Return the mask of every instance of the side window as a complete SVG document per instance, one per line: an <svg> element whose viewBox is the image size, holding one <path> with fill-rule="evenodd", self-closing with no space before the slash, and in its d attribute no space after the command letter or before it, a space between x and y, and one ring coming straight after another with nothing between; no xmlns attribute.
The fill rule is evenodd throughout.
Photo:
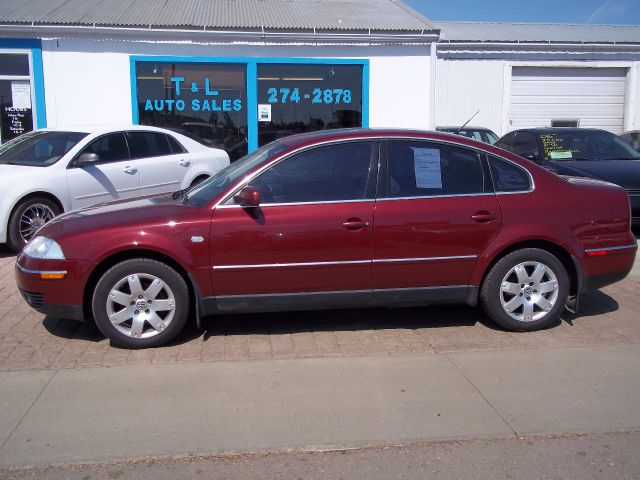
<svg viewBox="0 0 640 480"><path fill-rule="evenodd" d="M161 156L169 155L173 154L166 135L162 133L154 132L128 131L127 135L131 152L131 158L136 159Z"/></svg>
<svg viewBox="0 0 640 480"><path fill-rule="evenodd" d="M277 164L252 181L250 185L258 188L261 193L262 204L316 202L358 200L372 197L368 192L369 179L373 148L373 142L349 142L313 148L297 154Z"/></svg>
<svg viewBox="0 0 640 480"><path fill-rule="evenodd" d="M475 151L451 146L419 141L389 141L388 146L388 154L387 197L392 198L475 194L484 192L484 173L479 155Z"/></svg>
<svg viewBox="0 0 640 480"><path fill-rule="evenodd" d="M515 140L512 145L513 147L511 151L516 154L524 157L533 155L534 157L539 158L539 150L537 141L533 134L526 132L518 132L515 136Z"/></svg>
<svg viewBox="0 0 640 480"><path fill-rule="evenodd" d="M527 191L531 189L530 177L524 169L509 162L493 157L489 157L489 163L495 191L498 192L510 192Z"/></svg>
<svg viewBox="0 0 640 480"><path fill-rule="evenodd" d="M512 132L507 134L496 142L495 144L497 147L505 149L505 150L513 152L513 145L515 138L515 132Z"/></svg>
<svg viewBox="0 0 640 480"><path fill-rule="evenodd" d="M178 140L176 140L173 136L169 135L166 135L167 140L170 146L172 153L175 154L186 153L187 151Z"/></svg>
<svg viewBox="0 0 640 480"><path fill-rule="evenodd" d="M123 161L129 159L129 152L123 131L102 136L90 143L81 153L94 153L98 155L100 163L105 163Z"/></svg>

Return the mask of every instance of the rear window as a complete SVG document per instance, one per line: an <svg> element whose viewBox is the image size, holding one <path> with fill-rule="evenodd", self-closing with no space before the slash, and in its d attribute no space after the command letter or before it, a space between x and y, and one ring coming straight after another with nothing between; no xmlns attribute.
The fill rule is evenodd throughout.
<svg viewBox="0 0 640 480"><path fill-rule="evenodd" d="M186 153L187 151L182 145L180 142L170 135L166 135L168 141L171 148L172 153L175 154Z"/></svg>
<svg viewBox="0 0 640 480"><path fill-rule="evenodd" d="M522 168L504 160L493 157L489 157L489 162L494 188L496 192L512 192L527 191L531 189L531 182L528 173Z"/></svg>
<svg viewBox="0 0 640 480"><path fill-rule="evenodd" d="M155 132L149 132L129 131L127 134L131 158L135 159L169 155L173 154L169 142L166 134Z"/></svg>
<svg viewBox="0 0 640 480"><path fill-rule="evenodd" d="M542 160L566 161L573 160L619 160L623 159L634 160L640 160L640 153L635 150L626 142L612 133L604 131L576 130L566 130L568 131L547 132L541 133L540 137L543 147Z"/></svg>

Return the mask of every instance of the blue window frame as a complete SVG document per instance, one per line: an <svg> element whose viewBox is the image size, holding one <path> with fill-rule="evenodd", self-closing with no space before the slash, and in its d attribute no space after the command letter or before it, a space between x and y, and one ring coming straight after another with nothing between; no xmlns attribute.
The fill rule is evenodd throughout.
<svg viewBox="0 0 640 480"><path fill-rule="evenodd" d="M141 104L148 108L160 108L161 104L147 104L146 99L138 98L138 65L145 61L145 67L170 63L179 66L186 64L234 65L240 64L244 66L246 82L246 98L239 94L230 99L231 103L221 103L222 96L213 83L213 79L203 78L185 85L186 75L181 75L178 68L167 88L191 88L193 83L194 91L215 94L207 98L218 100L215 104L210 102L210 107L224 115L225 109L231 112L243 110L246 116L246 139L249 153L259 147L258 99L265 96L265 92L259 92L258 73L262 65L279 64L289 69L294 66L308 66L307 72L315 66L341 66L334 69L339 71L342 66L355 65L361 73L360 92L347 91L346 98L344 90L353 90L349 88L336 88L336 84L324 89L319 82L308 88L310 83L306 82L298 87L291 80L292 76L287 77L286 88L281 89L275 83L268 88L277 88L277 94L274 98L271 91L265 105L269 105L269 99L274 100L271 105L277 104L282 107L283 94L287 93L287 102L297 101L302 109L308 102L307 109L316 100L326 111L329 104L332 110L344 110L336 115L341 119L345 116L345 100L357 99L360 103L358 112L351 115L348 125L352 126L354 121L360 121L362 127L369 127L369 59L270 58L224 57L130 56L132 116L132 121L136 124L141 123ZM196 99L192 95L186 100L190 101L197 100L195 105L202 106L202 99ZM192 105L186 103L178 105L187 111ZM263 113L262 122L266 121ZM174 95L173 101L179 99ZM241 103L233 103L236 99ZM172 94L179 92L175 89Z"/></svg>

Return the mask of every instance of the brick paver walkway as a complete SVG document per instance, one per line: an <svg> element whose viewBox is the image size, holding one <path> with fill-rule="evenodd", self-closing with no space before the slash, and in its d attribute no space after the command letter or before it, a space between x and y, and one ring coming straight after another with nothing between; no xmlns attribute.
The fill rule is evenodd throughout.
<svg viewBox="0 0 640 480"><path fill-rule="evenodd" d="M400 354L622 344L640 344L639 282L629 279L584 297L580 316L566 314L562 324L544 331L527 333L513 333L500 330L480 310L462 306L395 309L370 309L219 316L206 319L204 332L198 332L195 327L189 328L171 345L154 349L131 351L112 347L91 324L47 318L28 307L19 294L13 277L14 257L0 248L0 371L90 367L153 363L233 361L239 360Z"/></svg>

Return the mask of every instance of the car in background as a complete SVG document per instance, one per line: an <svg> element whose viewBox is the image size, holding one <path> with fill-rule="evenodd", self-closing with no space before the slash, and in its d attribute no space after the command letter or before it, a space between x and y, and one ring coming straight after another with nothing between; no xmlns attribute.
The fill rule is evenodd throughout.
<svg viewBox="0 0 640 480"><path fill-rule="evenodd" d="M499 138L493 131L487 128L479 127L466 127L462 128L458 127L437 127L436 130L447 133L452 133L493 145Z"/></svg>
<svg viewBox="0 0 640 480"><path fill-rule="evenodd" d="M619 136L626 141L634 148L640 152L640 130L631 131L625 132Z"/></svg>
<svg viewBox="0 0 640 480"><path fill-rule="evenodd" d="M596 129L558 127L560 128L537 128L516 130L505 135L495 145L541 165L559 175L584 177L607 181L623 187L629 195L634 226L640 224L640 153L619 137L607 131Z"/></svg>
<svg viewBox="0 0 640 480"><path fill-rule="evenodd" d="M207 147L178 133L154 127L128 125L130 126L55 128L36 130L18 137L0 148L0 243L4 243L17 252L31 239L39 228L62 212L109 201L176 191L207 179L229 164L229 157L224 151Z"/></svg>
<svg viewBox="0 0 640 480"><path fill-rule="evenodd" d="M439 303L481 304L490 317L506 329L524 331L553 326L566 305L576 310L582 292L622 280L632 268L638 246L631 231L628 198L622 187L587 179L565 179L504 150L463 137L437 133L390 130L347 129L322 131L285 137L268 144L232 164L207 181L185 192L89 207L65 214L46 224L17 257L15 273L20 292L31 307L45 314L80 320L93 318L102 332L116 345L138 348L160 345L176 337L188 320L199 322L202 316L230 313L380 306L412 306ZM599 202L584 208L595 197Z"/></svg>

